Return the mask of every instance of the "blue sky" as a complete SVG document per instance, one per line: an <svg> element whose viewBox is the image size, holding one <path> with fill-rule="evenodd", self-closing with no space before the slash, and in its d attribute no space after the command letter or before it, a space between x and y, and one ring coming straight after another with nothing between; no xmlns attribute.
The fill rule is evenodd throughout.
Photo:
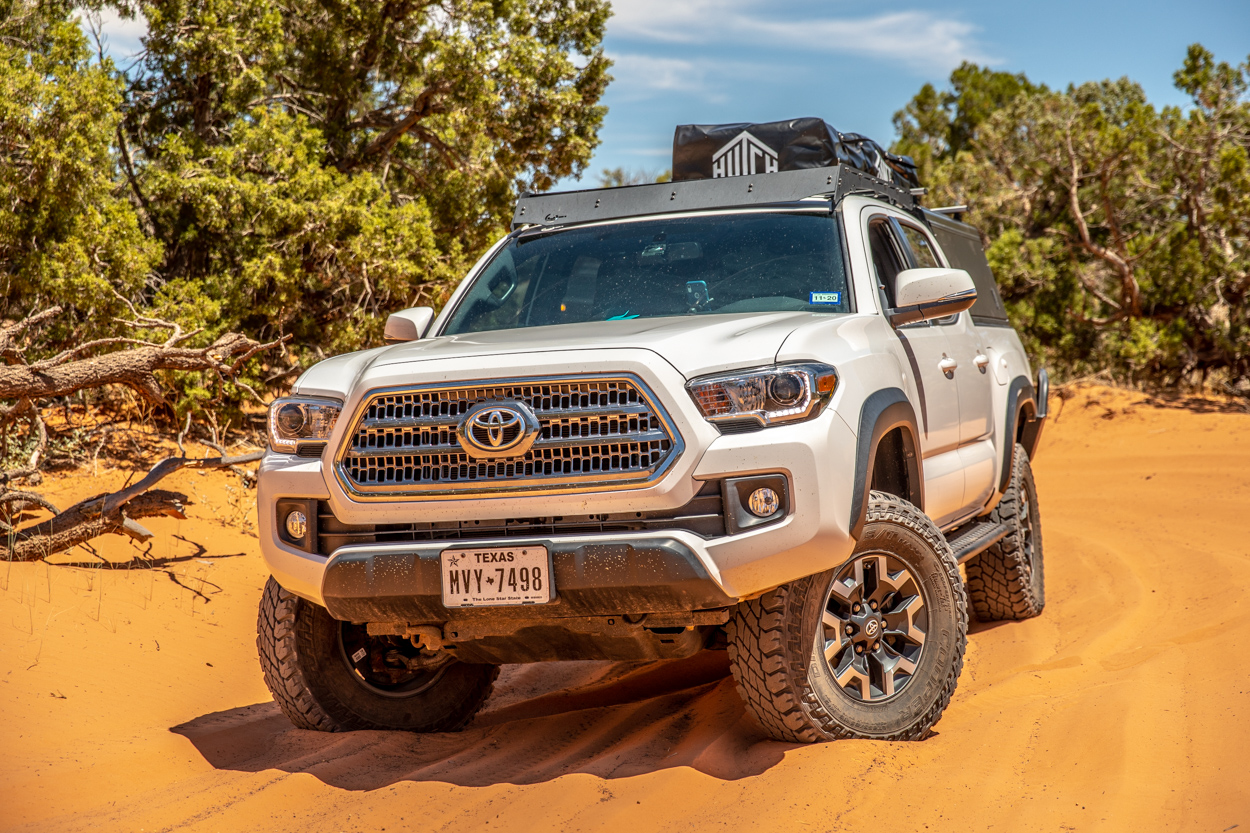
<svg viewBox="0 0 1250 833"><path fill-rule="evenodd" d="M1239 64L1250 54L1250 0L1210 0L1110 2L1103 0L1055 0L1042 4L989 0L930 3L768 2L761 0L615 0L604 46L616 66L604 102L609 108L599 146L582 186L594 185L602 168L661 170L668 167L675 124L778 120L802 116L821 116L844 132L862 132L887 145L895 137L891 118L926 81L943 87L952 69L965 59L1055 86L1126 75L1142 84L1150 100L1158 104L1186 104L1170 81L1191 42L1201 42L1220 59Z"/></svg>
<svg viewBox="0 0 1250 833"><path fill-rule="evenodd" d="M605 50L616 63L604 102L609 108L599 146L580 187L594 186L603 167L658 171L669 167L675 124L776 120L804 116L821 116L844 132L861 132L887 145L894 137L891 118L926 81L943 87L953 67L966 60L1027 76L1057 88L1084 81L1127 76L1141 83L1154 104L1186 104L1170 81L1191 42L1202 42L1218 59L1240 64L1250 53L1250 0L1132 0L1054 0L1034 4L1004 0L960 0L956 2L857 2L805 0L613 0L614 16L608 23ZM105 14L105 29L114 57L138 50L144 25Z"/></svg>

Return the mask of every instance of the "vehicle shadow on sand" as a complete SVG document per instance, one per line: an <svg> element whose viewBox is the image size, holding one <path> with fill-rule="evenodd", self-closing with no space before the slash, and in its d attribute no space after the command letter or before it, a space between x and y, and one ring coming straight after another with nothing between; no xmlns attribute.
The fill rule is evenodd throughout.
<svg viewBox="0 0 1250 833"><path fill-rule="evenodd" d="M438 781L464 786L483 786L501 783L534 784L577 772L618 779L684 765L725 781L757 775L778 764L791 745L770 741L747 715L732 682L725 653L708 651L687 659L644 664L593 662L505 666L486 709L463 732L421 735L403 732L373 731L331 734L295 729L272 701L205 715L170 730L189 739L205 759L216 768L250 773L273 769L311 774L330 786L353 790L373 790L402 781Z"/></svg>

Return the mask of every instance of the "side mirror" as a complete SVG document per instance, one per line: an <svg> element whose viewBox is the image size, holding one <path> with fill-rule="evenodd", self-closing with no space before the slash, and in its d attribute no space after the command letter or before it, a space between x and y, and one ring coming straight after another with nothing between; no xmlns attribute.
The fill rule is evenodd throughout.
<svg viewBox="0 0 1250 833"><path fill-rule="evenodd" d="M387 344L393 344L414 341L424 337L436 315L431 307L417 307L402 310L389 316L384 329L384 339Z"/></svg>
<svg viewBox="0 0 1250 833"><path fill-rule="evenodd" d="M952 315L970 308L976 301L977 291L970 275L966 270L941 268L920 268L904 270L896 277L895 294L896 307L887 311L887 316L891 324L895 326Z"/></svg>

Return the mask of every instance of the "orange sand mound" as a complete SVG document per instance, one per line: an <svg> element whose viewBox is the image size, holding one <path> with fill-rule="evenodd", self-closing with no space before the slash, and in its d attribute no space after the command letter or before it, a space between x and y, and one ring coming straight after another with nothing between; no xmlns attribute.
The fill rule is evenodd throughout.
<svg viewBox="0 0 1250 833"><path fill-rule="evenodd" d="M111 569L83 550L56 558L60 565L0 565L0 828L15 830L393 830L1097 830L1250 830L1250 417L1218 402L1151 403L1140 395L1090 387L1068 400L1047 430L1036 468L1045 526L1048 605L1042 617L1025 623L974 625L961 684L934 735L919 743L842 742L804 747L766 741L741 709L722 653L654 665L577 663L506 668L488 709L463 733L428 736L375 732L330 735L294 730L271 702L254 655L254 614L265 575L250 528L239 525L255 496L230 474L182 472L171 481L194 501L186 521L154 520L149 569L129 542L111 537L94 545ZM55 479L44 491L64 503L123 483L126 472Z"/></svg>

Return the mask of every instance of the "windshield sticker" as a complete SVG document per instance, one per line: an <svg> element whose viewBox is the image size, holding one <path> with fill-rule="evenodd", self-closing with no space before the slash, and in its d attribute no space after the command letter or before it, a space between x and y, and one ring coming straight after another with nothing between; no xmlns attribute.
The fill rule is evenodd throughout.
<svg viewBox="0 0 1250 833"><path fill-rule="evenodd" d="M628 309L626 312L618 315L614 315L604 319L610 321L619 320L629 320L638 318L641 314L636 314L630 315Z"/></svg>
<svg viewBox="0 0 1250 833"><path fill-rule="evenodd" d="M841 292L811 292L809 304L841 304Z"/></svg>

